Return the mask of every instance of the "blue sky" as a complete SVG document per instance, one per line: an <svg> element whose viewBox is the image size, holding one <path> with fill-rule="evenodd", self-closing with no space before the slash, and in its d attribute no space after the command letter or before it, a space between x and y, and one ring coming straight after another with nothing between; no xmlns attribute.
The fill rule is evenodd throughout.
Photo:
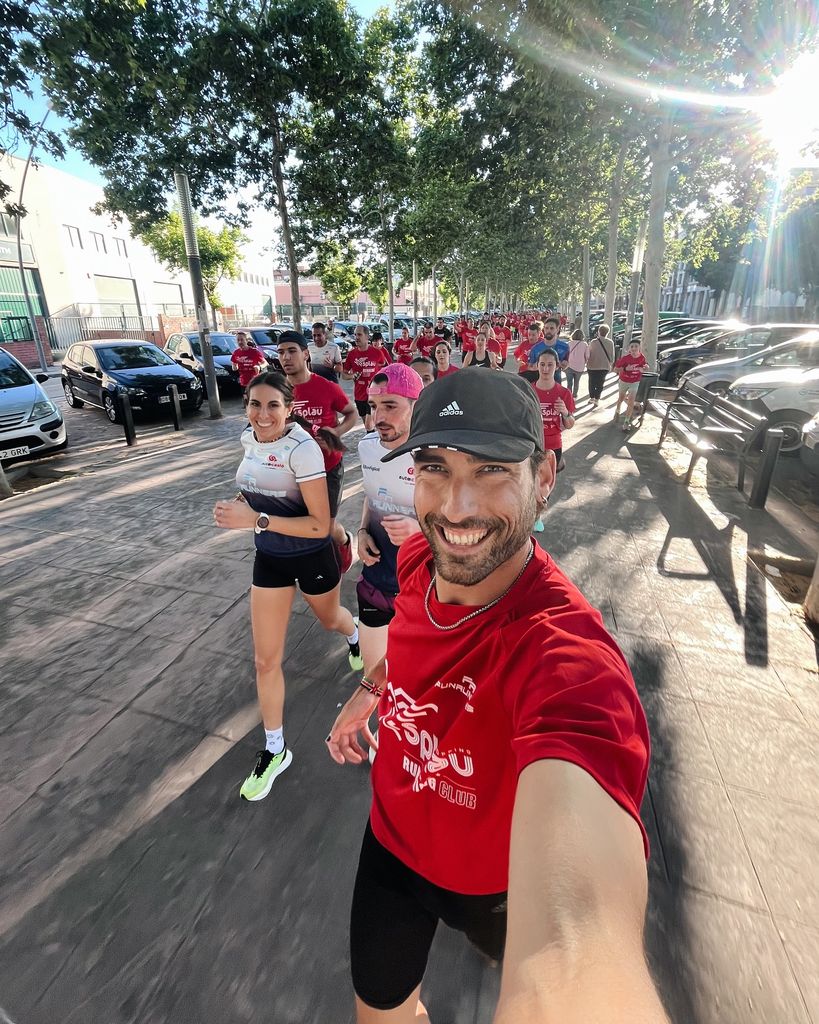
<svg viewBox="0 0 819 1024"><path fill-rule="evenodd" d="M84 160L81 155L67 146L65 159L61 161L47 155L40 150L35 150L35 155L41 162L58 168L70 174L101 185L104 181L98 170ZM32 100L22 97L17 97L17 105L38 123L46 113L47 107L46 99L38 87ZM371 17L377 8L390 5L390 0L351 0L352 6L364 17ZM47 127L60 133L65 141L64 133L69 124L52 112L47 119ZM13 154L24 159L27 154L27 147L21 147Z"/></svg>

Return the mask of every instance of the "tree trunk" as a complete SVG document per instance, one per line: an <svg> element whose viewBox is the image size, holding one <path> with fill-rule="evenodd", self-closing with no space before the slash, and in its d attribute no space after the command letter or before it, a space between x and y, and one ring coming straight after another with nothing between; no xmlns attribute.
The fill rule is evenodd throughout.
<svg viewBox="0 0 819 1024"><path fill-rule="evenodd" d="M639 288L643 265L646 233L647 229L647 221L644 217L639 226L632 263L632 270L628 298L626 323L623 344L623 352L627 349L632 336L638 300Z"/></svg>
<svg viewBox="0 0 819 1024"><path fill-rule="evenodd" d="M459 312L462 316L463 314L465 306L465 285L466 281L465 276L465 272L461 269L459 280Z"/></svg>
<svg viewBox="0 0 819 1024"><path fill-rule="evenodd" d="M301 332L301 312L298 263L291 230L283 170L283 158L281 132L278 118L274 116L271 121L275 148L273 160L273 170L277 195L277 204L281 225L282 236L287 259L290 282L292 317L295 330Z"/></svg>
<svg viewBox="0 0 819 1024"><path fill-rule="evenodd" d="M614 307L617 279L617 262L619 223L623 194L622 182L625 160L630 140L626 138L622 142L619 150L612 183L609 216L609 227L607 265L607 276L605 294L604 322L611 325Z"/></svg>
<svg viewBox="0 0 819 1024"><path fill-rule="evenodd" d="M388 317L389 321L388 338L391 345L394 341L394 302L392 256L387 223L383 188L379 188L378 202L382 235L382 244L385 256L388 297Z"/></svg>
<svg viewBox="0 0 819 1024"><path fill-rule="evenodd" d="M433 309L432 314L434 319L437 321L438 309L438 297L437 274L435 265L433 265L431 273L432 275L432 297Z"/></svg>
<svg viewBox="0 0 819 1024"><path fill-rule="evenodd" d="M490 287L488 278L486 278L485 283L485 292L484 311L488 312L489 308L490 296Z"/></svg>
<svg viewBox="0 0 819 1024"><path fill-rule="evenodd" d="M418 304L417 279L417 262L413 260L413 334L414 338L417 334Z"/></svg>
<svg viewBox="0 0 819 1024"><path fill-rule="evenodd" d="M582 260L582 312L581 329L585 338L588 339L589 335L589 324L591 293L590 252L589 242L583 243Z"/></svg>
<svg viewBox="0 0 819 1024"><path fill-rule="evenodd" d="M651 369L656 369L660 295L661 290L664 259L664 225L669 173L671 164L670 145L672 130L670 111L663 119L656 136L650 143L651 169L651 186L646 254L643 308L642 341L643 353Z"/></svg>

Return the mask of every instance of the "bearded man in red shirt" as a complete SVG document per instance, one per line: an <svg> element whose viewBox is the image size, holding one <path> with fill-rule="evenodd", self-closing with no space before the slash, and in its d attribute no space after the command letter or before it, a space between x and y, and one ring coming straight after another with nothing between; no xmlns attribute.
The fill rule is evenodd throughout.
<svg viewBox="0 0 819 1024"><path fill-rule="evenodd" d="M381 459L413 454L415 507L422 533L406 539L399 550L395 615L389 626L386 658L363 680L338 717L326 742L336 762L362 763L367 745L378 748L372 771L373 799L354 888L350 948L358 1024L430 1024L418 995L438 921L461 931L490 959L504 962L495 1024L582 1024L604 1020L612 1024L668 1024L645 964L642 934L647 892L646 835L639 816L650 756L646 721L627 663L596 612L530 536L536 518L543 511L555 478L554 454L544 451L541 413L532 387L515 376L464 371L438 380L419 395L407 440ZM378 744L367 724L378 706Z"/></svg>

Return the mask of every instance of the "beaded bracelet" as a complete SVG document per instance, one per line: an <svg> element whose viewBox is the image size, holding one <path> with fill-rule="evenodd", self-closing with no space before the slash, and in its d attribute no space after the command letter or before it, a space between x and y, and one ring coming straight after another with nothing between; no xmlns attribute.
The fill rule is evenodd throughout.
<svg viewBox="0 0 819 1024"><path fill-rule="evenodd" d="M364 675L359 685L368 692L373 695L380 697L384 693L383 687L380 688L373 683Z"/></svg>

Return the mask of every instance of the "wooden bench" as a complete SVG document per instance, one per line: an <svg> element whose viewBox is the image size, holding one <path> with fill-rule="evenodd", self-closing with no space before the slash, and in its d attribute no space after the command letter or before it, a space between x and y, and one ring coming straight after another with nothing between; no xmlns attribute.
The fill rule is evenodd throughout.
<svg viewBox="0 0 819 1024"><path fill-rule="evenodd" d="M680 387L652 386L645 402L647 409L662 418L658 449L669 433L692 452L684 483L688 487L697 461L715 452L736 455L738 460L737 489L743 493L750 456L764 445L765 453L757 472L750 503L754 507L764 507L781 441L781 431L769 431L767 418L711 392L686 379ZM771 443L766 443L769 434Z"/></svg>

